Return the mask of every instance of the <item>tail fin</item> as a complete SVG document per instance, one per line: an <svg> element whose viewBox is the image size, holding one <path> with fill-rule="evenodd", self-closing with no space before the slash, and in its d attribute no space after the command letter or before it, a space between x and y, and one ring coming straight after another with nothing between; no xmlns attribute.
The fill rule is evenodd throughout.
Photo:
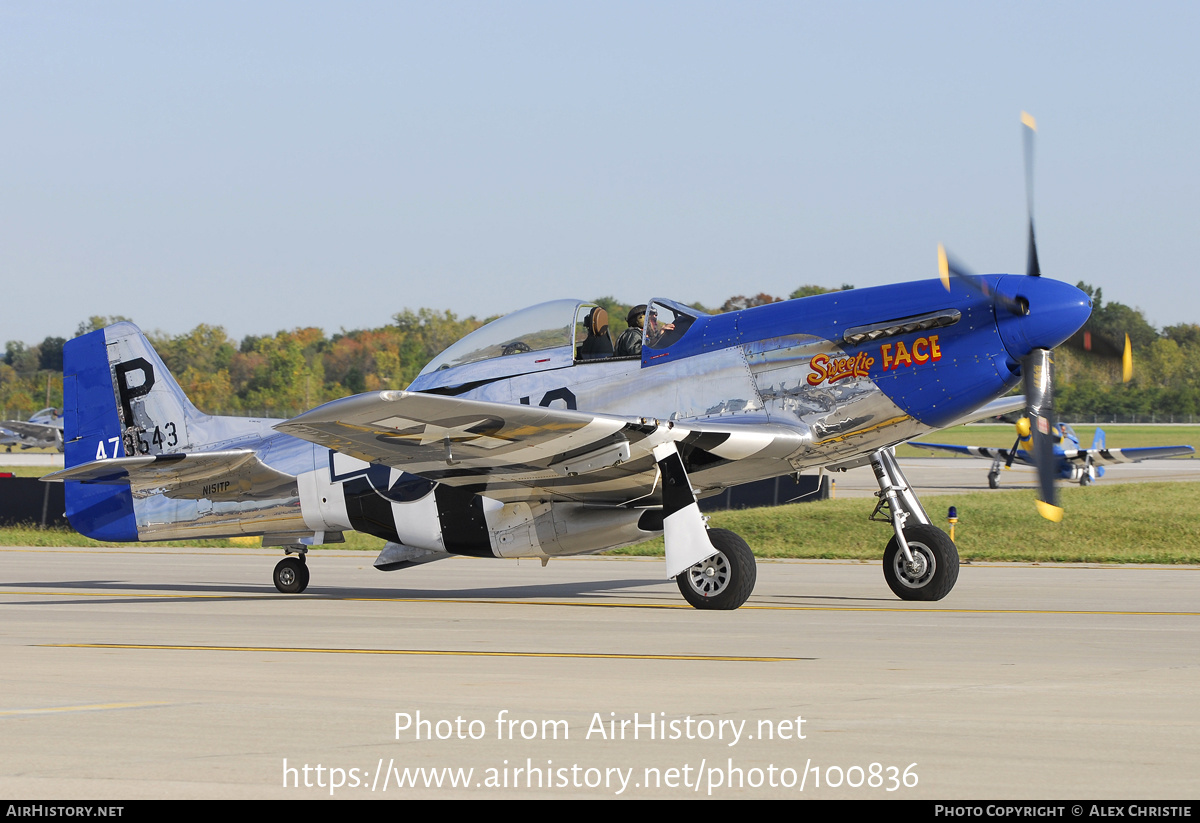
<svg viewBox="0 0 1200 823"><path fill-rule="evenodd" d="M74 339L64 345L64 438L65 466L69 468L88 462L126 456L179 452L194 447L189 438L189 423L205 417L190 402L146 338L134 324L122 322ZM75 529L96 539L118 541L138 540L131 490L125 485L66 483L67 516Z"/></svg>
<svg viewBox="0 0 1200 823"><path fill-rule="evenodd" d="M1097 427L1095 431L1094 439L1091 447L1093 450L1097 450L1106 448L1106 437L1105 433L1101 428Z"/></svg>
<svg viewBox="0 0 1200 823"><path fill-rule="evenodd" d="M67 447L66 466L115 457L180 452L198 446L189 439L189 424L206 417L191 403L142 332L133 323L121 322L68 342L64 348L64 383L64 393L74 388L73 402L64 409L64 434Z"/></svg>

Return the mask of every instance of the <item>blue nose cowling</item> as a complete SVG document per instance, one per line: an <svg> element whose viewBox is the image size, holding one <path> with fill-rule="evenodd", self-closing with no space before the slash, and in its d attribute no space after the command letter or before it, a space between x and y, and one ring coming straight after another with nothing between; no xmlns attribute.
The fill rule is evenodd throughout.
<svg viewBox="0 0 1200 823"><path fill-rule="evenodd" d="M1051 349L1065 341L1085 324L1091 314L1091 298L1075 287L1063 282L1043 277L1008 275L997 281L997 291L1013 298L1024 298L1030 308L1027 315L1019 316L1000 308L996 310L997 324L1001 338L1008 352L1015 360L1020 361L1031 351L1038 348Z"/></svg>

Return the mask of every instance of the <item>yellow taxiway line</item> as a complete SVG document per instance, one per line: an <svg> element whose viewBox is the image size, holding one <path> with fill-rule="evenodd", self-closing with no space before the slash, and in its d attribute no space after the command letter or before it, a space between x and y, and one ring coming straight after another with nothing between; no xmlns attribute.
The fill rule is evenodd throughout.
<svg viewBox="0 0 1200 823"><path fill-rule="evenodd" d="M5 710L0 710L0 716L21 716L51 714L66 712L82 712L151 707L169 705L165 702L158 701L154 702L118 703L93 704L87 705Z"/></svg>
<svg viewBox="0 0 1200 823"><path fill-rule="evenodd" d="M562 658L694 661L751 662L782 662L808 660L812 658L748 656L598 653L444 650L281 647L138 644L91 644L66 643L62 644L38 644L45 647L56 648L155 650L210 651L254 652L259 653L361 654L376 655L457 656L477 657Z"/></svg>
<svg viewBox="0 0 1200 823"><path fill-rule="evenodd" d="M1159 616L1200 616L1198 611L1141 611L1074 609L1011 609L955 608L910 605L898 606L858 606L759 604L746 603L738 611L755 610L784 611L931 613L964 614ZM282 596L292 600L330 600L354 602L386 602L465 605L507 605L599 608L672 609L693 610L687 603L648 603L624 601L562 601L494 599L379 597L347 597L312 593ZM260 594L242 592L200 593L79 592L32 590L2 590L0 596L48 596L61 597L175 599L254 599L276 601L283 598L273 591Z"/></svg>

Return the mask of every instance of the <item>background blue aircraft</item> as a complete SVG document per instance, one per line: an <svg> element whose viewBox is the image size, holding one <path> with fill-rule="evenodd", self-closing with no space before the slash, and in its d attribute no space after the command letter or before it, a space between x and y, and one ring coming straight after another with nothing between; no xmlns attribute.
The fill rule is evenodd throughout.
<svg viewBox="0 0 1200 823"><path fill-rule="evenodd" d="M1194 453L1194 447L1187 445L1112 449L1106 448L1106 437L1103 429L1097 428L1091 448L1082 449L1078 437L1069 424L1057 424L1053 432L1053 452L1056 477L1086 486L1105 474L1104 464L1129 463L1150 459L1190 455ZM1017 440L1010 449L917 442L910 445L931 449L948 451L993 460L993 464L988 474L989 488L998 488L1001 467L1008 468L1015 462L1033 466L1037 466L1032 451L1030 427L1028 419L1022 417L1017 424Z"/></svg>
<svg viewBox="0 0 1200 823"><path fill-rule="evenodd" d="M26 421L12 420L0 421L0 446L6 446L10 452L14 445L24 449L43 447L54 447L63 450L63 418L58 409L46 408L33 415Z"/></svg>

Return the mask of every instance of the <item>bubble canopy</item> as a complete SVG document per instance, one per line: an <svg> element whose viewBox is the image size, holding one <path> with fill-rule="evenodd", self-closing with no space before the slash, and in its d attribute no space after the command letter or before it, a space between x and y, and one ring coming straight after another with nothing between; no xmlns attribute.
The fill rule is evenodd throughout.
<svg viewBox="0 0 1200 823"><path fill-rule="evenodd" d="M540 304L511 313L484 326L456 342L432 360L421 372L419 377L435 372L490 359L520 354L574 346L574 327L579 307L593 305L589 302L572 299L562 299Z"/></svg>

